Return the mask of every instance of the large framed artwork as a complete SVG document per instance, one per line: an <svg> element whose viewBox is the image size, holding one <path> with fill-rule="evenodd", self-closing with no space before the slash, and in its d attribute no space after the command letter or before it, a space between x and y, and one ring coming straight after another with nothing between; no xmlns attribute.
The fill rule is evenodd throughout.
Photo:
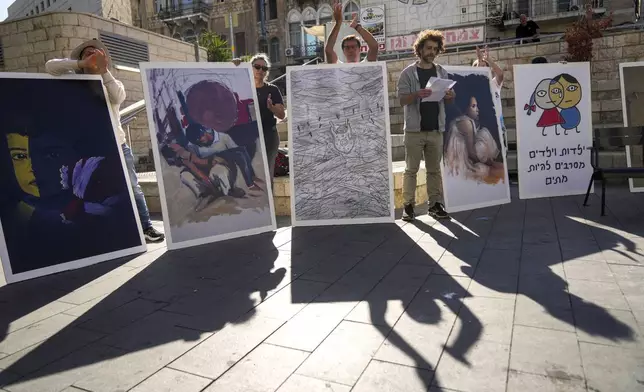
<svg viewBox="0 0 644 392"><path fill-rule="evenodd" d="M445 104L446 119L443 146L444 153L441 167L443 182L443 189L446 211L455 212L503 204L511 202L503 132L501 124L502 108L497 106L495 96L499 89L494 87L495 81L490 77L490 68L474 67L446 66L450 79L456 82L453 88L456 96L453 102Z"/></svg>
<svg viewBox="0 0 644 392"><path fill-rule="evenodd" d="M123 159L123 154L115 135L116 122L110 110L100 76L78 75L55 77L40 74L0 73L0 142L0 257L7 283L19 281L92 264L145 251L146 247Z"/></svg>
<svg viewBox="0 0 644 392"><path fill-rule="evenodd" d="M525 199L577 195L585 194L593 171L591 164L592 126L590 64L585 62L580 63L566 63L514 65L514 72L517 142L517 158L519 181L519 198Z"/></svg>
<svg viewBox="0 0 644 392"><path fill-rule="evenodd" d="M231 63L140 63L165 230L169 249L175 249L260 233L276 229L276 223L269 171L267 161L257 99L250 64L235 65Z"/></svg>
<svg viewBox="0 0 644 392"><path fill-rule="evenodd" d="M291 178L291 219L293 226L378 223L394 222L393 181L386 67L383 61L353 64L326 64L287 68L287 77L289 112L288 128L290 145L289 155Z"/></svg>
<svg viewBox="0 0 644 392"><path fill-rule="evenodd" d="M644 62L631 62L619 64L624 126L627 127L644 127L644 93L644 81L642 77L642 72L644 72ZM643 150L642 146L626 146L627 165L630 167L643 167L644 163ZM644 192L644 178L629 178L629 185L631 192Z"/></svg>

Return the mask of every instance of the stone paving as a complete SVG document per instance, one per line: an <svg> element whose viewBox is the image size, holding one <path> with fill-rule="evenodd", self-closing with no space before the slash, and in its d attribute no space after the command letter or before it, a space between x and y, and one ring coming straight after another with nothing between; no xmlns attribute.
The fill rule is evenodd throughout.
<svg viewBox="0 0 644 392"><path fill-rule="evenodd" d="M581 207L582 196L521 201L514 192L512 204L456 214L452 222L436 222L425 215L416 223L307 228L283 227L272 233L167 253L162 243L142 255L0 288L0 387L10 392L70 391L195 392L327 392L504 391L627 392L644 391L644 195L611 187L608 197L608 216L599 216L599 199L593 196L591 207Z"/></svg>

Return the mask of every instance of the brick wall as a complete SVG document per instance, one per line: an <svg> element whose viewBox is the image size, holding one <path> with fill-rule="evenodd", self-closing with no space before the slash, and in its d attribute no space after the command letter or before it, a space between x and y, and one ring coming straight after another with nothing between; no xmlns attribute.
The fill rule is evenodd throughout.
<svg viewBox="0 0 644 392"><path fill-rule="evenodd" d="M63 13L52 13L0 23L0 37L4 50L4 67L0 67L0 71L9 72L45 72L45 62L50 59L68 57L72 49L86 40L98 37L100 31L113 33L148 43L150 61L179 62L190 62L195 61L194 45L151 32L89 14L65 12ZM151 147L147 124L147 117L144 110L130 126L131 142L134 153L141 161L140 170L151 170L147 159L150 155ZM127 94L127 98L121 109L144 98L139 71L116 66L112 71L116 77L124 83ZM207 58L205 49L200 48L200 59L205 62Z"/></svg>
<svg viewBox="0 0 644 392"><path fill-rule="evenodd" d="M620 84L619 79L619 62L644 61L644 33L636 32L624 32L622 33L608 34L602 38L594 40L594 57L591 65L592 79L592 100L593 124L623 124ZM533 58L539 56L546 57L550 63L562 60L566 54L566 44L562 42L552 42L499 48L490 50L490 55L504 71L504 87L502 94L504 120L509 128L515 128L515 110L513 76L513 64L529 64ZM403 119L403 109L395 98L397 81L403 68L412 63L414 59L388 61L388 67L391 123L392 133L402 133ZM447 54L439 57L438 62L444 65L469 65L476 56L474 50L455 54Z"/></svg>

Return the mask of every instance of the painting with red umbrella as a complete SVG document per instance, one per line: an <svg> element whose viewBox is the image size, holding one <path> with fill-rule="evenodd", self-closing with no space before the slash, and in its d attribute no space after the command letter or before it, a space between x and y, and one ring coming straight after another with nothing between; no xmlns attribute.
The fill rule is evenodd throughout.
<svg viewBox="0 0 644 392"><path fill-rule="evenodd" d="M141 69L165 228L169 248L179 248L270 231L276 227L268 166L261 127L250 65L239 65L220 63L149 63L141 65Z"/></svg>

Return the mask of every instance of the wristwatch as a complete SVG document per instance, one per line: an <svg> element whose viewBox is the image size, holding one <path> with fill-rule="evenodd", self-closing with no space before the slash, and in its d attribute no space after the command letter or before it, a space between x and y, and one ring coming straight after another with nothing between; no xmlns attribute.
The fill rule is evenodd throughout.
<svg viewBox="0 0 644 392"><path fill-rule="evenodd" d="M362 27L360 23L356 24L356 25L354 29L357 30Z"/></svg>

